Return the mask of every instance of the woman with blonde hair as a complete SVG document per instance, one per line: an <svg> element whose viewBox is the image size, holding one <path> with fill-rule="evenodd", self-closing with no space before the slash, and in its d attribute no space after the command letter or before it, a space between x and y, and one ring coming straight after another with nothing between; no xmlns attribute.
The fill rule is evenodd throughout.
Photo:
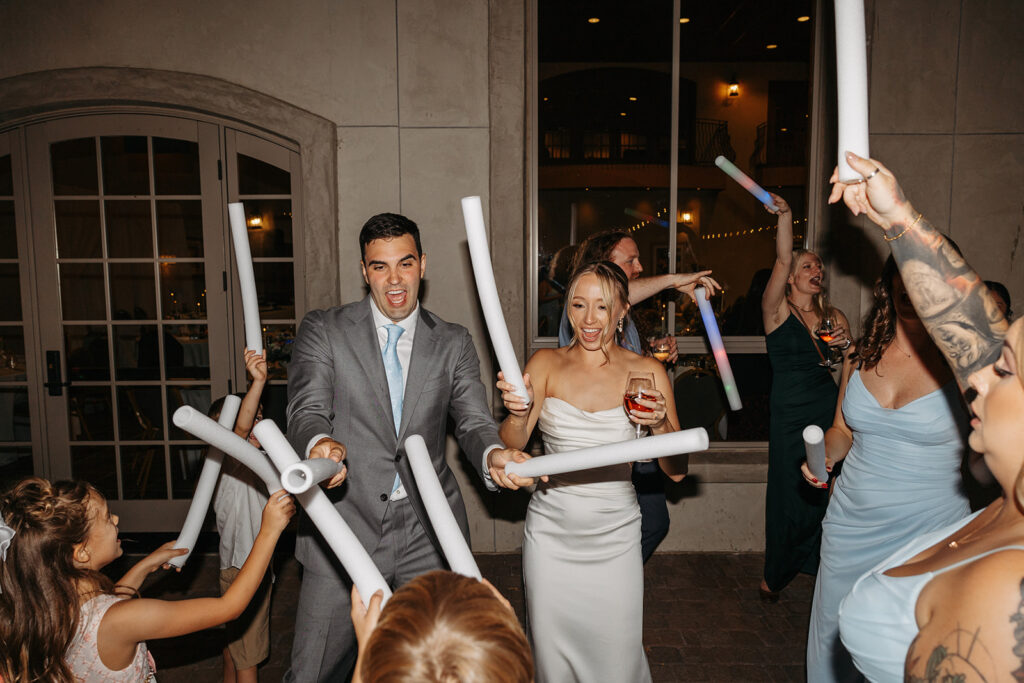
<svg viewBox="0 0 1024 683"><path fill-rule="evenodd" d="M864 213L883 229L917 313L952 369L973 413L969 445L980 454L1003 492L995 502L966 519L914 539L859 578L839 608L840 635L857 668L871 681L1020 680L1024 675L1024 507L1021 478L1024 467L1024 319L1009 326L983 281L941 233L907 201L893 174L879 162L847 154L847 162L867 180L854 186L834 181L830 202L842 198L855 214Z"/></svg>

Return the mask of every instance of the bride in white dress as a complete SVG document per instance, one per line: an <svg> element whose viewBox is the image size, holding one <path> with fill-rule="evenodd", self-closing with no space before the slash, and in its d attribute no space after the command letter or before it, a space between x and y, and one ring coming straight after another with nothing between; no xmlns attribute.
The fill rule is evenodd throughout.
<svg viewBox="0 0 1024 683"><path fill-rule="evenodd" d="M634 683L652 680L642 645L643 577L640 544L640 513L631 479L630 463L553 476L540 483L530 501L526 519L523 558L528 617L538 683L597 682ZM535 425L540 425L546 454L635 439L634 423L647 426L655 435L679 430L670 383L662 364L619 347L615 338L629 307L626 275L616 265L605 262L586 265L574 275L566 293L574 338L567 347L540 350L529 359L524 377L532 401L528 407L517 398L510 383L498 381L509 416L500 427L505 446L523 449ZM623 396L629 372L652 372L656 381L652 399L638 402L650 410L624 412ZM686 475L686 456L661 459L661 468L677 482Z"/></svg>

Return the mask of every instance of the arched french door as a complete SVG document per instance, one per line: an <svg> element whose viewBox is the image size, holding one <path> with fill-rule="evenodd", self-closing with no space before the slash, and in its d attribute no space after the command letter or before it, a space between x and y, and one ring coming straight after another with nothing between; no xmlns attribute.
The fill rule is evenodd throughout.
<svg viewBox="0 0 1024 683"><path fill-rule="evenodd" d="M23 361L24 377L0 386L0 462L8 451L19 455L23 473L27 448L35 472L54 478L75 477L93 482L108 498L126 530L167 531L179 528L204 454L202 445L173 426L170 415L182 404L206 411L214 398L245 387L241 309L227 226L226 202L242 200L245 206L272 379L264 395L271 413L283 413L285 370L301 302L301 194L298 150L287 142L211 120L167 113L119 113L67 116L25 125L0 136L11 147L12 187L7 198L0 151L0 230L8 201L15 216L22 208L24 241L14 258L27 285L27 310L18 321L11 312L0 323L3 332L19 323L29 341ZM0 244L0 276L8 276L3 249ZM7 388L14 398L10 410L3 404ZM28 426L17 430L21 411Z"/></svg>

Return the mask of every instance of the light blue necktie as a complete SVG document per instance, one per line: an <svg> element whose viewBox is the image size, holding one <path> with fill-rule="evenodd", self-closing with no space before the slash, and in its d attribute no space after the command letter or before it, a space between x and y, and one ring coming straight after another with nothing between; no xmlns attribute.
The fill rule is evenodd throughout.
<svg viewBox="0 0 1024 683"><path fill-rule="evenodd" d="M400 427L404 394L404 384L401 365L397 352L397 342L405 330L401 326L394 324L389 324L384 327L389 335L382 355L387 378L396 435L398 434ZM396 472L392 493L396 491L402 482Z"/></svg>

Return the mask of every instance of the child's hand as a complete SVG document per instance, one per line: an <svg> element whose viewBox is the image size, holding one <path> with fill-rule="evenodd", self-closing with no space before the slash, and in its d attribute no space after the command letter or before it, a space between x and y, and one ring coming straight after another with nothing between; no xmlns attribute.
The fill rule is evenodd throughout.
<svg viewBox="0 0 1024 683"><path fill-rule="evenodd" d="M145 565L146 573L154 573L158 568L169 569L173 569L180 573L181 568L170 565L169 562L172 558L188 554L190 552L188 548L175 548L176 541L169 541L161 546L156 550L141 561L140 565Z"/></svg>
<svg viewBox="0 0 1024 683"><path fill-rule="evenodd" d="M266 348L259 354L252 350L246 349L244 354L246 369L254 381L259 382L265 382L267 378Z"/></svg>
<svg viewBox="0 0 1024 683"><path fill-rule="evenodd" d="M271 494L262 514L261 530L264 529L278 536L285 529L289 521L296 511L293 497L282 489Z"/></svg>
<svg viewBox="0 0 1024 683"><path fill-rule="evenodd" d="M351 595L351 607L350 614L353 624L357 640L359 652L363 652L372 632L378 623L382 608L383 594L380 590L374 592L370 599L368 607L364 603L357 588L353 583Z"/></svg>

